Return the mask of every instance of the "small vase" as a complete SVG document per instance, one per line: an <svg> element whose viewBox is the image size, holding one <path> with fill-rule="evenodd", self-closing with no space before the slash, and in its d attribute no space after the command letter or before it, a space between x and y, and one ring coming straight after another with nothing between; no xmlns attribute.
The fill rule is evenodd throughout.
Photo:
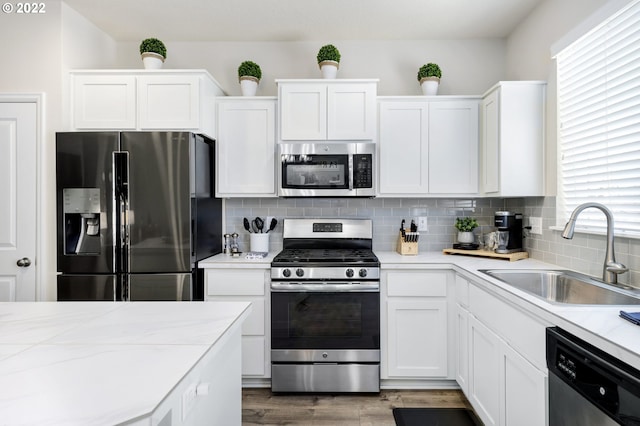
<svg viewBox="0 0 640 426"><path fill-rule="evenodd" d="M255 96L257 89L259 81L258 79L252 76L241 76L239 79L240 83L242 96Z"/></svg>
<svg viewBox="0 0 640 426"><path fill-rule="evenodd" d="M323 61L319 63L319 65L323 79L336 79L339 63L334 61Z"/></svg>
<svg viewBox="0 0 640 426"><path fill-rule="evenodd" d="M460 231L459 233L458 231L457 239L459 243L474 243L474 236L473 232L466 232Z"/></svg>
<svg viewBox="0 0 640 426"><path fill-rule="evenodd" d="M163 65L165 59L162 55L152 52L145 52L141 54L143 64L145 69L161 69Z"/></svg>
<svg viewBox="0 0 640 426"><path fill-rule="evenodd" d="M440 79L437 77L425 77L420 80L420 84L422 89L423 95L428 96L433 96L437 95Z"/></svg>

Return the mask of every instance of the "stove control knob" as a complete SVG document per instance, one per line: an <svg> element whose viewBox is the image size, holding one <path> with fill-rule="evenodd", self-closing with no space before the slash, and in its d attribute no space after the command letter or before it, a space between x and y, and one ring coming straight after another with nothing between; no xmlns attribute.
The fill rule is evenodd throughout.
<svg viewBox="0 0 640 426"><path fill-rule="evenodd" d="M300 268L299 267L296 271L296 275L299 277L302 277L304 274L304 270Z"/></svg>
<svg viewBox="0 0 640 426"><path fill-rule="evenodd" d="M285 269L282 271L282 275L287 278L290 277L291 273L290 269Z"/></svg>
<svg viewBox="0 0 640 426"><path fill-rule="evenodd" d="M354 276L354 270L350 268L346 270L346 276L350 278Z"/></svg>
<svg viewBox="0 0 640 426"><path fill-rule="evenodd" d="M359 271L359 275L362 279L363 278L367 276L367 270L365 269L360 269Z"/></svg>

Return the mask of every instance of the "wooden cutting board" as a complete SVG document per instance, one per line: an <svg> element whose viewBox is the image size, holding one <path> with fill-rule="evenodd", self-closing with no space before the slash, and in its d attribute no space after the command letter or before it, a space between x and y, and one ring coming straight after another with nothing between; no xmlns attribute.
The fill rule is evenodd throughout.
<svg viewBox="0 0 640 426"><path fill-rule="evenodd" d="M505 259L511 261L516 261L522 259L528 258L528 252L518 252L505 254L499 253L495 253L494 251L484 250L468 250L448 248L443 250L443 253L448 254L459 254L464 255L490 258Z"/></svg>

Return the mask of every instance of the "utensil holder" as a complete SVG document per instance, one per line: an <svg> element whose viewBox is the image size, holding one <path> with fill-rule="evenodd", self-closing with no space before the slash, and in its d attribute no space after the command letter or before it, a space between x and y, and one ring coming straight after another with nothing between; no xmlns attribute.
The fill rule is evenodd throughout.
<svg viewBox="0 0 640 426"><path fill-rule="evenodd" d="M265 233L250 233L250 251L255 252L264 252L269 253L269 234Z"/></svg>
<svg viewBox="0 0 640 426"><path fill-rule="evenodd" d="M407 242L403 239L402 232L399 232L396 251L402 255L418 255L418 242Z"/></svg>

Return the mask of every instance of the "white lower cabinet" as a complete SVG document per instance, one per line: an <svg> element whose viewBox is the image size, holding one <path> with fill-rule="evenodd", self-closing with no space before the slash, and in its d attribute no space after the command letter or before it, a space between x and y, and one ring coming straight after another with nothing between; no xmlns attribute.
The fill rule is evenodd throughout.
<svg viewBox="0 0 640 426"><path fill-rule="evenodd" d="M248 301L252 303L252 311L242 326L242 374L244 379L267 379L271 377L270 360L270 277L268 269L239 269L235 268L221 269L216 269L205 270L205 296L207 301Z"/></svg>
<svg viewBox="0 0 640 426"><path fill-rule="evenodd" d="M381 349L382 354L381 367L381 375L382 379L407 378L447 378L449 374L448 353L449 342L447 289L449 280L453 275L447 271L402 270L404 271L386 271L382 273L381 288Z"/></svg>
<svg viewBox="0 0 640 426"><path fill-rule="evenodd" d="M526 313L518 311L515 307L469 282L469 311L458 302L458 323L457 334L459 355L456 376L462 390L485 425L503 425L544 426L547 422L547 382L548 374L542 358L545 350L544 333L546 325L537 321ZM462 325L467 322L467 329ZM457 277L456 281L464 281ZM466 344L466 358L464 354Z"/></svg>
<svg viewBox="0 0 640 426"><path fill-rule="evenodd" d="M467 397L484 424L488 426L500 424L500 375L501 343L498 337L472 315L469 315L469 329L468 335L469 339L469 385Z"/></svg>

